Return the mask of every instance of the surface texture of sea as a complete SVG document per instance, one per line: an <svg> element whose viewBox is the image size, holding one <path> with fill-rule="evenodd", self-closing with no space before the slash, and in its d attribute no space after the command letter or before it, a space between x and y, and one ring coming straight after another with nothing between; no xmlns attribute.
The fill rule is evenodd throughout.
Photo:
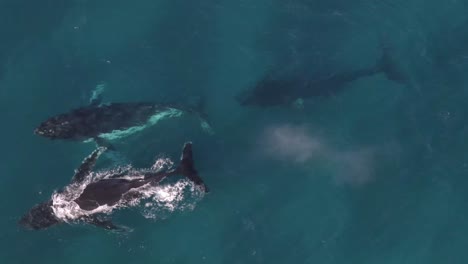
<svg viewBox="0 0 468 264"><path fill-rule="evenodd" d="M199 263L430 264L468 263L468 140L468 1L390 0L135 0L0 0L0 263ZM113 216L115 222L134 228L129 234L117 234L85 225L62 225L39 231L22 230L17 223L20 217L35 204L48 199L54 191L69 183L75 169L95 147L94 143L71 142L46 139L33 134L34 128L46 118L87 104L92 90L100 83L105 83L104 102L148 101L189 103L195 100L202 100L215 134L204 133L196 120L190 117L163 122L114 144L134 167L149 167L159 157L169 157L177 164L182 143L192 140L196 167L212 191L191 208L178 203L174 210L156 210L147 215L144 206L118 211ZM256 85L267 73L321 78L374 65L381 55L383 47L391 47L393 58L408 77L406 85L394 82L379 74L350 83L340 92L331 97L306 100L301 104L270 108L240 106L234 98L237 94ZM100 169L113 166L111 161L103 159Z"/></svg>

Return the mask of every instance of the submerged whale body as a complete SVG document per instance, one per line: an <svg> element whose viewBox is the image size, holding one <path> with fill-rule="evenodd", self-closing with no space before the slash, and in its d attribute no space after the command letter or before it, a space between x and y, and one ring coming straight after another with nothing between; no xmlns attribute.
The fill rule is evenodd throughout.
<svg viewBox="0 0 468 264"><path fill-rule="evenodd" d="M240 105L245 106L249 106L268 107L292 104L298 100L314 97L326 97L334 95L344 89L347 84L359 79L382 73L390 80L401 83L407 82L407 77L397 65L393 57L390 56L390 49L384 46L383 55L374 67L336 74L332 76L320 79L298 78L275 78L268 76L261 80L252 88L241 92L235 98Z"/></svg>
<svg viewBox="0 0 468 264"><path fill-rule="evenodd" d="M192 153L192 144L189 142L184 145L179 166L175 169L160 171L144 170L136 172L137 177L128 172L118 172L103 179L92 180L87 182L99 156L107 149L103 147L100 147L84 160L80 167L76 170L71 183L61 191L54 194L55 197L63 193L67 196L72 190L74 194L78 189L79 193L70 198L69 202L76 206L76 211L80 212L71 221L76 222L81 222L112 230L122 230L122 228L113 224L111 220L103 216L101 212L95 210L101 207L111 207L120 204L130 192L147 185L159 185L165 178L180 175L186 177L204 192L208 192L208 190L195 168ZM35 206L20 219L19 223L22 227L35 230L44 229L54 225L70 221L70 219L65 219L56 212L60 209L56 207L55 200L51 199ZM143 195L138 192L132 192L131 196Z"/></svg>
<svg viewBox="0 0 468 264"><path fill-rule="evenodd" d="M113 103L101 105L93 104L72 110L69 112L52 117L41 123L34 131L35 134L52 139L81 140L95 139L96 141L103 140L111 140L121 138L142 130L147 127L155 124L164 119L178 117L184 114L189 113L194 114L200 118L202 127L209 131L210 127L203 114L194 110L170 105L165 105L143 102L138 102L134 103Z"/></svg>

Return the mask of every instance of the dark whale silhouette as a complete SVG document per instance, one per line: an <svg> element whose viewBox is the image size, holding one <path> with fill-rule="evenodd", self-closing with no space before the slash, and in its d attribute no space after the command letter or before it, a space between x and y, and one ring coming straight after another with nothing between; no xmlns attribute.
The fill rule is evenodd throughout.
<svg viewBox="0 0 468 264"><path fill-rule="evenodd" d="M41 123L34 131L35 134L52 139L77 140L83 140L94 139L98 145L109 147L106 142L121 138L142 130L164 119L178 117L184 114L194 114L200 119L202 127L210 131L210 126L206 120L206 116L202 113L193 109L181 107L174 105L167 105L144 102L136 102L134 103L113 103L100 105L95 103L52 117Z"/></svg>
<svg viewBox="0 0 468 264"><path fill-rule="evenodd" d="M297 100L314 97L328 97L336 94L346 87L347 84L361 78L368 77L376 74L383 73L390 80L402 83L406 83L407 77L397 65L394 58L390 56L391 51L389 47L384 46L382 56L375 66L369 68L348 72L339 73L332 76L320 79L311 80L307 78L276 78L268 76L263 79L252 88L239 93L235 98L240 105L247 106L269 107L292 104Z"/></svg>
<svg viewBox="0 0 468 264"><path fill-rule="evenodd" d="M155 172L147 171L141 173L144 177L132 178L127 177L126 173L117 173L109 177L88 183L84 188L79 196L72 200L85 213L74 221L90 224L107 229L116 230L120 230L123 228L114 225L110 219L105 218L98 213L94 214L92 211L97 208L104 205L113 206L120 202L129 191L143 186L149 184L156 185L162 182L165 178L180 175L187 177L205 192L209 191L195 169L192 153L192 144L188 141L183 147L180 164L177 168L171 170ZM23 216L19 222L20 225L26 228L36 230L47 228L54 225L66 222L58 217L54 211L53 200L51 199L33 207L28 213ZM81 165L75 172L70 185L63 189L74 188L83 184L92 171L98 158L107 149L104 147L100 147L85 159ZM138 195L138 193L132 193L132 195Z"/></svg>

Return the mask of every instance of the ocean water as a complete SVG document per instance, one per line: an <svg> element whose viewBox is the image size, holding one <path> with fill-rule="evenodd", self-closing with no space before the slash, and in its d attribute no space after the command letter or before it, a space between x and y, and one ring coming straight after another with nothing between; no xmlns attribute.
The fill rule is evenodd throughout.
<svg viewBox="0 0 468 264"><path fill-rule="evenodd" d="M0 0L0 137L2 149L0 161L0 263L304 263L339 264L468 263L467 239L468 169L467 143L468 89L468 2L459 0L438 1L408 0L209 0L199 1L165 0L112 1L66 0L62 1ZM112 216L115 222L133 228L129 234L116 234L85 225L62 225L39 231L22 230L17 223L20 217L35 204L48 199L54 191L69 183L74 170L95 147L92 143L52 141L33 134L34 127L47 118L88 103L90 92L100 83L105 83L104 101L187 101L202 97L215 134L206 134L192 117L163 122L116 143L119 150L134 167L149 167L157 158L167 157L177 162L182 144L192 140L196 167L212 191L190 207L183 207L189 200L176 204L176 210L155 209L149 216L142 207L118 211ZM267 73L320 77L371 66L379 59L382 44L392 48L394 59L409 79L405 84L389 81L381 74L351 82L333 97L306 100L302 108L289 106L271 108L241 107L234 98L236 94L255 85ZM114 166L111 160L102 159L101 170Z"/></svg>

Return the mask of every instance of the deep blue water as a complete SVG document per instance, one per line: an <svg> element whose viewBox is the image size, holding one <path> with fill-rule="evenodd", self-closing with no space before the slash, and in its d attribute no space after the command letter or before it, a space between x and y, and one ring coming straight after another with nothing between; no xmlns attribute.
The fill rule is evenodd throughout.
<svg viewBox="0 0 468 264"><path fill-rule="evenodd" d="M468 159L466 153L468 78L468 1L378 0L212 0L196 1L168 0L110 1L66 0L62 1L0 0L0 119L1 123L0 196L0 263L369 263L468 263L467 239ZM63 225L40 231L23 230L17 224L18 219L35 204L50 197L53 191L68 183L76 166L96 147L91 143L53 141L34 135L33 130L44 119L87 103L90 93L99 82L107 83L104 101L185 101L197 96L204 99L207 113L215 131L214 135L205 134L193 119L167 121L115 144L135 166L150 166L156 157L163 155L177 160L183 142L192 140L197 168L211 190L192 210L179 210L160 220L146 219L138 209L121 210L114 215L115 222L135 228L129 235L118 235L84 225ZM286 107L268 108L242 107L233 99L239 92L253 86L269 71L300 75L325 76L373 65L379 57L382 36L394 52L395 59L411 80L405 86L388 80L381 74L353 82L333 97L306 101L303 108Z"/></svg>

